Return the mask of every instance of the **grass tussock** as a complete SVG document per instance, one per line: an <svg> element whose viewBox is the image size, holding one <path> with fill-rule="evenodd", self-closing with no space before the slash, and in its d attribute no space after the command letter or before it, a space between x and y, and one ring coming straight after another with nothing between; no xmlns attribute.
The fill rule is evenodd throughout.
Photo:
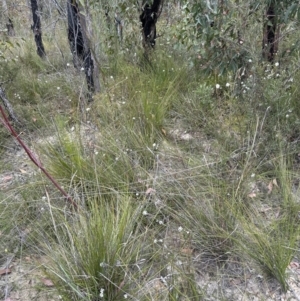
<svg viewBox="0 0 300 301"><path fill-rule="evenodd" d="M275 279L282 291L289 292L289 266L292 260L297 260L299 240L299 119L298 57L294 55L272 66L261 62L255 49L249 49L254 59L247 63L247 70L242 79L240 71L229 70L221 75L213 71L207 76L197 54L183 45L172 48L174 29L173 24L166 44L161 43L147 58L139 49L127 55L125 46L107 49L101 45L101 92L93 96L93 102L88 102L84 74L74 69L66 39L62 38L63 28L56 28L46 34L47 57L44 61L36 55L33 41L24 40L12 46L3 42L0 60L0 81L7 84L6 93L22 123L22 135L49 172L78 205L77 211L70 208L66 201L34 167L28 164L28 171L8 158L8 150L15 150L4 127L0 129L0 264L11 253L22 258L26 253L39 255L45 273L64 300L181 300L234 300L227 295L228 287L221 286L226 277L248 279L252 270L265 279ZM215 290L207 283L203 285L203 278L216 281ZM18 149L14 155L23 158ZM109 43L119 43L114 37Z"/></svg>

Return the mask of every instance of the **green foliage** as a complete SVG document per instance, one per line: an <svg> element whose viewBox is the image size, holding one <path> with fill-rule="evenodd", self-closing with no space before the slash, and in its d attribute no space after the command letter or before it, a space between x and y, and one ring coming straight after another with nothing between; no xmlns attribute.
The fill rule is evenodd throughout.
<svg viewBox="0 0 300 301"><path fill-rule="evenodd" d="M129 198L123 196L114 202L101 201L89 199L90 210L76 215L70 220L66 220L58 212L54 212L58 219L53 221L53 226L56 230L56 241L50 241L46 248L50 261L45 266L47 274L58 286L60 292L66 300L95 300L102 297L106 300L120 300L126 294L130 297L134 291L134 280L135 266L147 254L142 254L143 246L143 239L140 231L139 218L141 214L142 206L135 206Z"/></svg>

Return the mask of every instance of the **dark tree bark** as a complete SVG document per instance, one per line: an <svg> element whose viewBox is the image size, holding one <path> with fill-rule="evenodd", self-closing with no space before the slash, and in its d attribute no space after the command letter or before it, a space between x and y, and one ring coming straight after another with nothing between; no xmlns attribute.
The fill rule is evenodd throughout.
<svg viewBox="0 0 300 301"><path fill-rule="evenodd" d="M8 18L8 22L6 24L8 36L15 36L15 32L13 22L11 18Z"/></svg>
<svg viewBox="0 0 300 301"><path fill-rule="evenodd" d="M79 9L77 4L76 1L68 0L67 4L68 26L68 38L70 46L71 51L73 56L73 63L75 68L79 69L82 61L84 60L84 43L82 31L80 24L79 15Z"/></svg>
<svg viewBox="0 0 300 301"><path fill-rule="evenodd" d="M38 3L37 0L31 0L31 6L33 21L32 29L34 34L35 41L37 48L37 54L42 58L46 55L44 47L42 40L42 35L41 24L40 15L38 7Z"/></svg>
<svg viewBox="0 0 300 301"><path fill-rule="evenodd" d="M153 0L153 3L151 4L150 5L148 1L143 1L140 17L140 21L142 24L143 41L143 45L145 49L154 48L155 46L157 36L156 33L156 24L162 10L164 0Z"/></svg>
<svg viewBox="0 0 300 301"><path fill-rule="evenodd" d="M278 17L276 13L276 0L272 0L269 4L266 10L266 19L264 24L263 35L263 57L270 62L273 63L276 55L278 51L279 38L279 34Z"/></svg>
<svg viewBox="0 0 300 301"><path fill-rule="evenodd" d="M99 92L100 90L98 75L97 66L95 66L95 60L91 51L87 34L87 27L85 17L84 15L80 14L78 3L74 0L68 0L67 4L68 24L68 38L73 58L74 67L78 69L83 66L85 73L88 90L92 94L95 92Z"/></svg>

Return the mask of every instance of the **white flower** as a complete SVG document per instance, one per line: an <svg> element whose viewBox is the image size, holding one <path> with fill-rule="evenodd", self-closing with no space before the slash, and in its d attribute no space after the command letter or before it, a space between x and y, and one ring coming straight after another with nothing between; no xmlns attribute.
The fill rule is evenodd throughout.
<svg viewBox="0 0 300 301"><path fill-rule="evenodd" d="M252 173L251 176L251 178L254 178L255 177L255 173Z"/></svg>
<svg viewBox="0 0 300 301"><path fill-rule="evenodd" d="M161 225L163 225L164 224L162 220L161 219L158 223Z"/></svg>
<svg viewBox="0 0 300 301"><path fill-rule="evenodd" d="M84 68L83 67L79 70L84 71Z"/></svg>
<svg viewBox="0 0 300 301"><path fill-rule="evenodd" d="M114 79L114 77L112 76L109 77L112 79Z"/></svg>
<svg viewBox="0 0 300 301"><path fill-rule="evenodd" d="M279 62L276 62L275 65L276 67L279 66Z"/></svg>
<svg viewBox="0 0 300 301"><path fill-rule="evenodd" d="M286 118L289 118L289 114L286 114Z"/></svg>
<svg viewBox="0 0 300 301"><path fill-rule="evenodd" d="M57 87L57 90L60 90L60 87Z"/></svg>
<svg viewBox="0 0 300 301"><path fill-rule="evenodd" d="M182 226L178 227L178 231L180 232L184 229L181 227Z"/></svg>
<svg viewBox="0 0 300 301"><path fill-rule="evenodd" d="M67 67L71 66L69 65L71 64L67 63Z"/></svg>
<svg viewBox="0 0 300 301"><path fill-rule="evenodd" d="M100 291L99 297L102 298L104 297L104 290L102 287Z"/></svg>
<svg viewBox="0 0 300 301"><path fill-rule="evenodd" d="M145 209L142 213L144 216L148 215L148 213Z"/></svg>
<svg viewBox="0 0 300 301"><path fill-rule="evenodd" d="M226 83L226 87L230 87L230 83Z"/></svg>
<svg viewBox="0 0 300 301"><path fill-rule="evenodd" d="M90 108L86 108L87 113L89 110L90 112Z"/></svg>
<svg viewBox="0 0 300 301"><path fill-rule="evenodd" d="M124 299L127 299L128 297L128 295L126 294L124 294Z"/></svg>
<svg viewBox="0 0 300 301"><path fill-rule="evenodd" d="M252 59L249 59L248 62L251 63L252 63Z"/></svg>
<svg viewBox="0 0 300 301"><path fill-rule="evenodd" d="M216 89L220 89L221 86L218 84L216 84Z"/></svg>

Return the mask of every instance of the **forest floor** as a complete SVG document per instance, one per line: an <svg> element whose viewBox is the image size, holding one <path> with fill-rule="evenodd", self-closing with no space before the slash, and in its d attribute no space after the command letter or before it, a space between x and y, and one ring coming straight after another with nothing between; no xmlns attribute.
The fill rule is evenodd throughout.
<svg viewBox="0 0 300 301"><path fill-rule="evenodd" d="M224 300L241 301L300 301L300 259L295 257L288 267L287 272L288 276L287 280L289 288L288 293L283 293L277 281L271 278L268 278L261 274L254 268L246 263L227 261L225 265L220 267L217 262L212 262L208 261L206 265L197 266L197 257L201 255L188 249L182 249L183 256L180 259L183 265L189 265L191 261L186 259L185 253L192 254L192 260L196 263L193 269L197 270L196 283L207 292L202 300L207 301L220 301ZM47 278L43 272L43 265L47 258L34 253L30 254L27 251L22 254L22 245L26 246L26 231L30 232L30 229L19 230L19 236L13 239L20 242L16 247L15 252L1 254L0 267L0 295L5 296L4 301L57 301L62 300L51 280ZM10 162L10 168L0 174L0 191L9 191L10 188L16 185L18 186L25 182L30 182L30 178L40 172L32 163L23 149L12 140L7 150L3 156L7 162ZM148 288L151 292L153 301L168 300L168 291L162 280L158 278L151 281ZM193 135L187 134L183 132L176 131L171 134L183 140L189 140L194 139ZM31 146L37 145L43 141L39 138L35 138L31 137ZM47 137L46 141L53 141L55 137ZM209 140L205 142L209 146Z"/></svg>

